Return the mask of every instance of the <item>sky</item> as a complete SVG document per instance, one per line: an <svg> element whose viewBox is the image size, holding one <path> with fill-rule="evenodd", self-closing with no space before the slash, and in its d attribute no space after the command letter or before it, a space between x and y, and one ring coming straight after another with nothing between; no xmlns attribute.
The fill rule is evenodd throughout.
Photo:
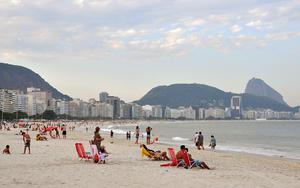
<svg viewBox="0 0 300 188"><path fill-rule="evenodd" d="M31 69L39 74L53 86L62 92L74 98L81 98L85 100L92 98L98 98L98 92L105 91L128 102L139 99L153 87L178 83L198 83L210 85L226 91L243 93L248 80L254 77L262 79L283 95L286 102L292 106L300 105L300 0L211 0L207 1L193 0L58 0L41 0L37 1L15 0L0 0L0 62L24 66Z"/></svg>

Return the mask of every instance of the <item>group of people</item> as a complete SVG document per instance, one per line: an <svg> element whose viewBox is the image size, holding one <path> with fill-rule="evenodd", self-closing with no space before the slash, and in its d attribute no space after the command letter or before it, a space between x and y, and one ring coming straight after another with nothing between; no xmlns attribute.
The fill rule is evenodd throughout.
<svg viewBox="0 0 300 188"><path fill-rule="evenodd" d="M201 168L204 169L210 169L210 168L204 161L198 160L193 159L191 154L189 153L187 152L189 152L188 148L185 147L185 145L181 145L180 148L180 152L179 150L176 154L176 158L179 164L185 167L186 168L188 168L187 163L186 165L183 161L183 153L186 152L188 156L189 161L196 166Z"/></svg>
<svg viewBox="0 0 300 188"><path fill-rule="evenodd" d="M96 146L98 151L97 156L98 158L99 156L99 161L96 162L101 163L105 164L106 158L108 156L108 152L106 150L104 145L101 145L101 143L104 139L100 134L100 129L101 128L97 127L96 126L93 139L91 140L91 144L97 145ZM94 160L96 163L95 159ZM112 135L111 136L112 138Z"/></svg>
<svg viewBox="0 0 300 188"><path fill-rule="evenodd" d="M204 136L203 136L201 131L197 132L196 132L194 136L194 140L195 146L196 146L198 150L202 150L200 149L204 150ZM215 150L216 144L216 140L214 136L215 135L211 135L211 137L209 147L211 147L212 150Z"/></svg>

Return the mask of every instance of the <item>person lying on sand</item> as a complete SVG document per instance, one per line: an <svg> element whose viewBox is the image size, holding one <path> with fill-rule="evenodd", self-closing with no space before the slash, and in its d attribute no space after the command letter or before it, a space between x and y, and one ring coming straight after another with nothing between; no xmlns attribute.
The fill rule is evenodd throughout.
<svg viewBox="0 0 300 188"><path fill-rule="evenodd" d="M42 134L37 134L36 136L36 140L39 141L47 141L47 138L46 137L41 135Z"/></svg>
<svg viewBox="0 0 300 188"><path fill-rule="evenodd" d="M167 152L161 152L160 150L156 151L152 150L148 148L147 147L146 145L142 144L140 146L141 148L144 147L144 149L148 151L150 154L152 159L153 158L155 160L170 160L168 156L167 157Z"/></svg>

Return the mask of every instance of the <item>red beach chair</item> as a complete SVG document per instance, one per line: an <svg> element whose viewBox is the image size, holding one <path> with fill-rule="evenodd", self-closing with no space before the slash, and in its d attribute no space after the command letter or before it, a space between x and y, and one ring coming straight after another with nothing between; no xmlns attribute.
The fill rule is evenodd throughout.
<svg viewBox="0 0 300 188"><path fill-rule="evenodd" d="M88 159L86 160L92 159L92 156L90 152L85 152L84 148L82 144L83 143L75 143L76 150L79 158L84 159Z"/></svg>
<svg viewBox="0 0 300 188"><path fill-rule="evenodd" d="M196 165L196 162L191 163L190 159L189 161L188 153L184 150L183 152L181 149L181 154L184 162L187 168L190 169Z"/></svg>
<svg viewBox="0 0 300 188"><path fill-rule="evenodd" d="M183 163L182 162L181 160L178 164L178 162L173 148L168 148L168 149L172 162L170 163L161 164L160 166L164 167L169 166L178 166Z"/></svg>

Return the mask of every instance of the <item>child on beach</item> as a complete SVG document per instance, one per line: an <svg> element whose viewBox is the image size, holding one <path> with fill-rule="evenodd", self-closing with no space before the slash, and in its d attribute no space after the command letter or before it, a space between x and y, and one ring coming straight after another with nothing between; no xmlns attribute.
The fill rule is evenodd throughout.
<svg viewBox="0 0 300 188"><path fill-rule="evenodd" d="M26 152L26 148L28 147L29 155L30 153L30 141L31 139L28 133L23 132L22 134L23 138L24 146L24 153L23 154L27 153Z"/></svg>
<svg viewBox="0 0 300 188"><path fill-rule="evenodd" d="M101 163L105 164L106 162L106 157L108 156L108 152L106 151L105 146L100 146L99 155L100 159L99 163Z"/></svg>
<svg viewBox="0 0 300 188"><path fill-rule="evenodd" d="M211 135L211 139L210 143L209 147L210 146L212 150L215 150L216 143L216 139L215 139L214 135Z"/></svg>
<svg viewBox="0 0 300 188"><path fill-rule="evenodd" d="M3 149L3 154L11 154L10 151L10 146L8 145L7 144L4 150Z"/></svg>

